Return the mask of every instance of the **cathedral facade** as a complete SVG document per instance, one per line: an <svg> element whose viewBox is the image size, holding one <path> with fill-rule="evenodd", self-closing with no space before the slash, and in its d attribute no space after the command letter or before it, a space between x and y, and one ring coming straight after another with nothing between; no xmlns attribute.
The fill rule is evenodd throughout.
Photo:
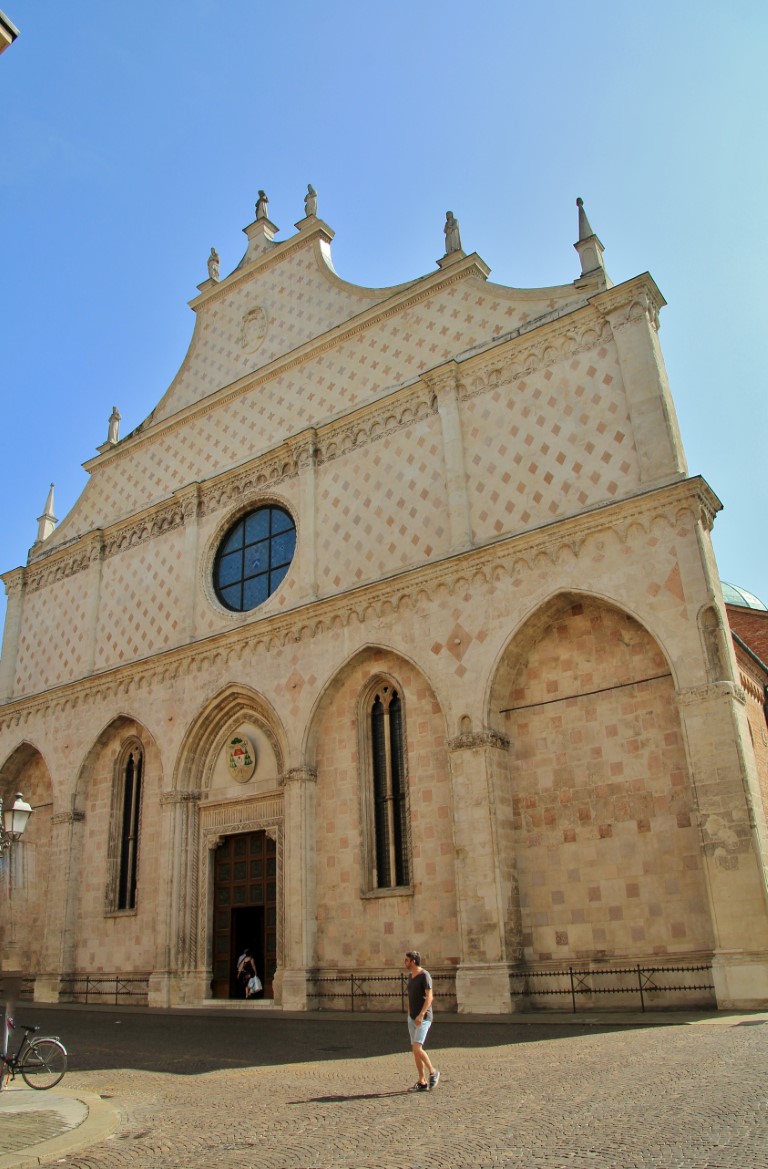
<svg viewBox="0 0 768 1169"><path fill-rule="evenodd" d="M463 250L455 216L446 217L445 252L432 273L392 288L362 288L343 281L330 263L331 232L310 187L295 234L280 242L262 191L242 263L223 279L214 249L193 307L197 320L188 354L166 394L140 427L121 439L116 409L80 500L58 525L50 497L26 565L3 575L9 602L0 665L0 796L20 791L36 810L12 856L13 900L3 928L40 1001L58 1001L75 976L144 976L150 1005L190 1005L237 996L236 955L251 947L268 1001L294 1011L316 1006L333 978L397 973L405 950L417 947L459 1011L501 1013L538 1000L526 973L618 966L706 967L713 987L699 999L725 1008L768 1004L765 800L709 534L720 504L705 480L688 476L658 338L662 295L647 273L615 286L605 272L602 247L579 204L579 277L563 286L521 290L492 283L484 260Z"/></svg>

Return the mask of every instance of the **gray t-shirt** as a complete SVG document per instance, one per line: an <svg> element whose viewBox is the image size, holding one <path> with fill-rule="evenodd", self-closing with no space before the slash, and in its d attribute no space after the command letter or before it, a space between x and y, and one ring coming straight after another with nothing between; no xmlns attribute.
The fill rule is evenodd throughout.
<svg viewBox="0 0 768 1169"><path fill-rule="evenodd" d="M427 990L432 988L432 980L428 970L422 969L418 975L409 974L407 988L408 986L409 1016L414 1019L420 1014L426 998ZM424 1015L425 1021L431 1021L433 1017L431 1005Z"/></svg>

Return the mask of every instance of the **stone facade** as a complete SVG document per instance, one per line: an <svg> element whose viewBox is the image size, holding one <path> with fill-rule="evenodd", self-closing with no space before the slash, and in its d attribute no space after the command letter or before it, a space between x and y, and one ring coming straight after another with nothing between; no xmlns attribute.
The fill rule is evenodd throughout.
<svg viewBox="0 0 768 1169"><path fill-rule="evenodd" d="M73 974L146 975L152 1004L187 1004L236 993L230 972L242 939L254 934L266 992L287 1009L311 1006L324 980L350 972L380 976L398 970L404 949L418 947L461 1011L513 1011L512 978L527 970L596 963L711 964L719 1006L754 1006L768 1003L765 798L708 534L720 505L703 479L688 477L658 339L659 290L647 274L613 287L602 265L602 248L580 207L580 278L559 288L520 290L494 285L481 258L453 249L429 275L390 289L360 289L339 279L330 263L331 228L311 213L283 243L263 213L246 230L249 245L241 265L221 281L214 266L195 299L196 329L180 372L148 420L121 440L113 419L80 500L57 527L51 509L25 567L5 573L8 607L0 668L0 795L20 789L37 809L14 855L13 927L39 999L56 999ZM260 605L230 609L213 583L232 525L262 508L278 509L295 523L296 546L289 570ZM251 770L238 770L231 744L246 744ZM376 738L378 710L388 710L388 737Z"/></svg>

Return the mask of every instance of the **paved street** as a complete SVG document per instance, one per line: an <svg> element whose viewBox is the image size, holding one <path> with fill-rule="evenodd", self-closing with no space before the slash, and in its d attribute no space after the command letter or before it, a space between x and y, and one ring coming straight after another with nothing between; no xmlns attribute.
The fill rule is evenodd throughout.
<svg viewBox="0 0 768 1169"><path fill-rule="evenodd" d="M434 1093L409 1095L405 1089L415 1078L404 1021L359 1016L287 1017L259 1012L221 1018L107 1010L24 1009L17 1016L61 1035L70 1051L70 1070L62 1087L99 1095L118 1112L118 1131L95 1145L55 1160L68 1169L366 1169L484 1169L491 1166L532 1169L765 1169L768 1157L768 1016L730 1020L714 1014L694 1023L645 1021L633 1026L435 1020L429 1046L443 1077Z"/></svg>

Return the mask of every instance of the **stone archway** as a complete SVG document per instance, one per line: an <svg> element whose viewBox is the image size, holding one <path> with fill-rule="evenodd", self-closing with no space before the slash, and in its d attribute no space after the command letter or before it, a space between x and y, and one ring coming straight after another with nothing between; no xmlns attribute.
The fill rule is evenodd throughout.
<svg viewBox="0 0 768 1169"><path fill-rule="evenodd" d="M37 974L44 970L47 933L56 927L46 911L49 901L49 884L52 875L51 852L51 833L53 814L51 777L45 761L38 749L28 742L22 742L11 754L0 769L0 792L4 807L11 807L19 791L33 808L23 839L14 845L4 857L0 866L0 879L5 910L0 921L0 951L5 967L15 966Z"/></svg>
<svg viewBox="0 0 768 1169"><path fill-rule="evenodd" d="M527 963L620 959L711 951L713 943L693 797L673 677L661 646L632 616L597 599L580 595L559 595L526 623L504 653L495 678L491 698L494 722L510 739L514 842L520 889L523 954Z"/></svg>
<svg viewBox="0 0 768 1169"><path fill-rule="evenodd" d="M170 1000L181 1004L203 1000L214 994L223 995L227 980L220 962L230 962L235 904L216 905L217 851L232 838L241 839L263 833L274 843L275 877L274 926L274 953L269 950L268 982L275 980L275 966L282 965L284 920L283 861L284 815L283 776L286 740L274 711L260 695L246 687L232 685L215 697L196 718L186 737L176 765L173 788L164 798L172 871L168 877L171 890L168 932ZM253 772L244 783L229 775L223 760L232 738L250 739L257 760ZM216 954L216 944L225 946L227 954ZM222 915L226 910L227 926L223 928Z"/></svg>

